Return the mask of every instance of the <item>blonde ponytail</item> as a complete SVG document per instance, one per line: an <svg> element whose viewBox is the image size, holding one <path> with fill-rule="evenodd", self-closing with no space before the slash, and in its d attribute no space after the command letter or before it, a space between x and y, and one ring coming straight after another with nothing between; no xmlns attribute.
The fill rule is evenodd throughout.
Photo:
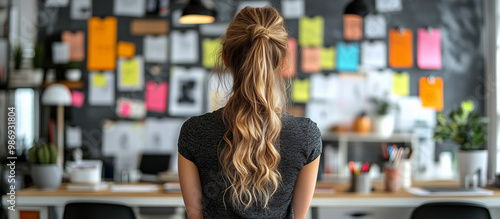
<svg viewBox="0 0 500 219"><path fill-rule="evenodd" d="M227 186L226 192L235 208L244 210L252 206L267 207L270 199L277 190L281 180L281 175L278 170L278 166L281 159L277 142L282 126L281 117L286 98L284 81L279 72L287 51L287 33L284 27L283 19L275 9L270 7L262 8L254 8L246 7L239 12L230 24L222 43L222 56L224 60L219 62L216 72L221 75L228 71L232 74L233 80L232 94L223 110L223 119L227 129L220 148L219 159L224 173Z"/></svg>

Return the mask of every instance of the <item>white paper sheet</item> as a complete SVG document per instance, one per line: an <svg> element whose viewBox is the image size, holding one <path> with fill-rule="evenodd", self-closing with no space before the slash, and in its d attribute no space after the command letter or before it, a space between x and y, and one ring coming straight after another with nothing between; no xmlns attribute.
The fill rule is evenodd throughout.
<svg viewBox="0 0 500 219"><path fill-rule="evenodd" d="M403 9L402 4L402 0L375 0L375 4L377 11L382 13L385 12L393 12L400 11Z"/></svg>
<svg viewBox="0 0 500 219"><path fill-rule="evenodd" d="M146 109L144 101L135 99L124 98L122 97L117 100L116 108L117 114L117 115L122 118L141 119L145 117L146 115Z"/></svg>
<svg viewBox="0 0 500 219"><path fill-rule="evenodd" d="M314 100L337 100L338 98L339 82L338 75L334 74L330 74L326 75L320 73L311 75L311 82L310 80L311 86L310 84L311 91L310 98Z"/></svg>
<svg viewBox="0 0 500 219"><path fill-rule="evenodd" d="M367 97L373 97L382 99L386 99L390 97L392 89L392 74L393 74L391 70L383 70L381 71L373 70L367 72L366 81L367 92Z"/></svg>
<svg viewBox="0 0 500 219"><path fill-rule="evenodd" d="M82 131L81 127L75 126L76 127L71 126L67 126L65 130L66 130L66 138L65 136L66 142L66 147L69 148L74 148L82 146Z"/></svg>
<svg viewBox="0 0 500 219"><path fill-rule="evenodd" d="M172 21L171 21L174 27L194 27L197 25L189 24L181 24L179 21L179 20L182 15L182 10L178 9L180 10L174 10L172 13Z"/></svg>
<svg viewBox="0 0 500 219"><path fill-rule="evenodd" d="M200 33L201 35L210 36L220 36L224 35L226 31L229 24L230 23L213 23L211 24L201 24L200 27Z"/></svg>
<svg viewBox="0 0 500 219"><path fill-rule="evenodd" d="M188 69L180 67L176 67L171 70L170 81L171 87L169 99L169 104L168 110L170 115L175 116L185 116L198 115L203 113L203 94L204 80L206 72L203 68L190 68Z"/></svg>
<svg viewBox="0 0 500 219"><path fill-rule="evenodd" d="M387 65L387 47L385 42L383 41L378 41L370 42L366 41L361 43L361 64L366 68L370 69L374 69L385 68Z"/></svg>
<svg viewBox="0 0 500 219"><path fill-rule="evenodd" d="M54 64L64 64L69 62L69 46L67 43L63 42L55 42L53 43L52 44L52 60Z"/></svg>
<svg viewBox="0 0 500 219"><path fill-rule="evenodd" d="M145 12L146 8L145 10L146 5L145 0L114 0L113 9L113 11L114 15L127 16L140 17L144 16Z"/></svg>
<svg viewBox="0 0 500 219"><path fill-rule="evenodd" d="M47 7L67 7L69 2L69 0L46 0L44 6Z"/></svg>
<svg viewBox="0 0 500 219"><path fill-rule="evenodd" d="M305 113L305 117L309 118L317 124L322 133L328 132L331 127L341 122L341 115L339 111L337 111L338 106L336 102L332 101L327 101L323 102L317 101L310 101L306 104Z"/></svg>
<svg viewBox="0 0 500 219"><path fill-rule="evenodd" d="M137 166L139 152L144 148L144 125L140 122L118 121L105 120L103 124L102 149L103 155L115 157L115 169L135 169Z"/></svg>
<svg viewBox="0 0 500 219"><path fill-rule="evenodd" d="M168 52L167 51L168 39L166 35L162 35L164 36L145 36L144 39L143 50L144 58L146 62L161 63L166 63L167 61L167 56Z"/></svg>
<svg viewBox="0 0 500 219"><path fill-rule="evenodd" d="M339 76L340 90L339 88L340 95L338 107L339 115L342 115L339 122L350 127L354 118L362 112L367 110L368 103L366 97L366 91L365 78L361 76L355 75L346 75L348 74Z"/></svg>
<svg viewBox="0 0 500 219"><path fill-rule="evenodd" d="M436 113L433 109L429 108L423 108L420 98L416 96L410 96L406 97L402 97L398 98L397 103L399 107L398 113L396 119L395 129L401 132L410 132L414 129L416 123L421 124L427 127L434 127L436 123Z"/></svg>
<svg viewBox="0 0 500 219"><path fill-rule="evenodd" d="M118 74L118 90L123 91L138 91L144 89L144 65L142 56L136 56L132 59L118 58L118 66L117 70ZM136 68L125 67L126 62L134 61L137 62ZM131 78L133 79L126 79Z"/></svg>
<svg viewBox="0 0 500 219"><path fill-rule="evenodd" d="M89 95L88 99L89 101L89 105L98 106L104 106L113 105L115 100L115 75L111 72L106 72L102 73L98 72L90 72L89 79ZM94 84L94 78L96 74L105 74L106 82L105 86L98 86Z"/></svg>
<svg viewBox="0 0 500 219"><path fill-rule="evenodd" d="M91 17L92 13L92 1L90 0L72 0L71 5L70 14L70 18L76 20L85 20Z"/></svg>
<svg viewBox="0 0 500 219"><path fill-rule="evenodd" d="M385 38L387 34L387 25L386 20L384 16L380 14L379 15L369 14L364 19L365 25L364 23L365 37L368 38Z"/></svg>
<svg viewBox="0 0 500 219"><path fill-rule="evenodd" d="M285 19L289 19L298 18L304 16L305 7L305 3L304 0L284 0L281 2L282 10L282 14Z"/></svg>
<svg viewBox="0 0 500 219"><path fill-rule="evenodd" d="M217 75L211 74L208 80L208 87L207 98L208 102L207 107L208 107L207 112L214 111L222 107L226 104L228 96L232 89L233 81L231 74L227 74L222 78L223 82L219 82L219 79Z"/></svg>
<svg viewBox="0 0 500 219"><path fill-rule="evenodd" d="M248 6L251 7L258 7L273 6L267 1L240 1L238 5L237 11L239 11L244 8Z"/></svg>
<svg viewBox="0 0 500 219"><path fill-rule="evenodd" d="M183 119L164 119L148 118L145 122L145 143L143 151L150 152L164 152L168 153L173 154L177 152L177 144L180 130L185 120Z"/></svg>
<svg viewBox="0 0 500 219"><path fill-rule="evenodd" d="M194 30L190 30L183 32L175 30L176 31L171 31L171 53L170 58L171 56L171 62L175 64L182 64L197 63L198 61L199 51L198 32Z"/></svg>

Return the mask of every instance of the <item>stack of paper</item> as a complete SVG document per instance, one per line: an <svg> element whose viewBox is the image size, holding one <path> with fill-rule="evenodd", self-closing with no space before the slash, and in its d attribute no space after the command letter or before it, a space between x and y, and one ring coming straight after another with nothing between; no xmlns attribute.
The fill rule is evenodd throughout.
<svg viewBox="0 0 500 219"><path fill-rule="evenodd" d="M153 184L138 185L122 184L119 185L117 184L113 185L112 185L110 189L113 192L154 192L158 191L158 186Z"/></svg>

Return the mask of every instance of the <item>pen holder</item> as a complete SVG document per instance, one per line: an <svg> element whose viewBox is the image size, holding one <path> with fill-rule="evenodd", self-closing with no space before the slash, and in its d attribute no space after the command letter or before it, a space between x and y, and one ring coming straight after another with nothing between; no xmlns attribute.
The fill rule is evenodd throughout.
<svg viewBox="0 0 500 219"><path fill-rule="evenodd" d="M371 181L370 174L368 173L361 173L359 174L353 174L352 177L354 183L353 184L353 190L355 193L366 194L370 193L371 191Z"/></svg>
<svg viewBox="0 0 500 219"><path fill-rule="evenodd" d="M384 169L384 183L385 191L391 192L395 192L399 191L401 184L401 178L399 168L397 168L390 166L386 166Z"/></svg>

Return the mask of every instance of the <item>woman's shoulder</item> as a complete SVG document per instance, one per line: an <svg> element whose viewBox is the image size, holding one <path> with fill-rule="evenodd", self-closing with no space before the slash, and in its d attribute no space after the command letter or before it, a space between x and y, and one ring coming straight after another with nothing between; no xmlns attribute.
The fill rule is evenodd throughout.
<svg viewBox="0 0 500 219"><path fill-rule="evenodd" d="M206 113L201 115L193 116L184 122L184 126L188 126L194 128L202 126L211 125L216 125L213 123L218 123L221 121L222 117L222 108L215 111Z"/></svg>

